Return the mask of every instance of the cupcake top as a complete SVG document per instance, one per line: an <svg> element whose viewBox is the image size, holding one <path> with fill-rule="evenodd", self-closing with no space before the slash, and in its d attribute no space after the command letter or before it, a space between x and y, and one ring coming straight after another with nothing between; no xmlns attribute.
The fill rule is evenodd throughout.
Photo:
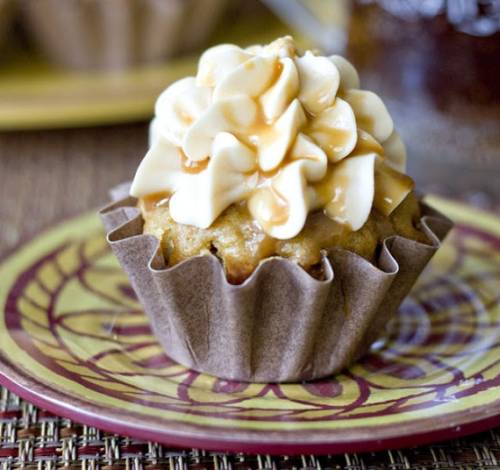
<svg viewBox="0 0 500 470"><path fill-rule="evenodd" d="M270 236L279 239L291 239L301 231L310 212L321 209L333 220L355 231L364 225L373 207L387 216L404 200L413 187L413 181L404 174L406 155L405 148L381 99L374 93L361 89L357 72L347 60L339 56L323 57L312 51L300 52L291 37L283 37L266 46L254 46L242 49L234 45L220 45L207 50L200 58L196 77L188 77L175 82L162 93L156 103L156 116L151 129L151 147L139 166L131 188L131 195L140 198L164 193L163 204L168 204L171 216L176 222L203 228L208 228L224 210L234 203L245 203L256 222Z"/></svg>

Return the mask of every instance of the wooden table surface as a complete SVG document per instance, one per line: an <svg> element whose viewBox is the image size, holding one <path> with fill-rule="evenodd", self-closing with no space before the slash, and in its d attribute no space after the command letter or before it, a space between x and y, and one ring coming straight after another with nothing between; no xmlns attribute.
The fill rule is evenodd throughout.
<svg viewBox="0 0 500 470"><path fill-rule="evenodd" d="M147 141L147 124L52 131L0 133L0 255L17 245L21 240L34 236L38 231L61 219L104 205L107 201L107 192L110 187L132 177L135 169L145 153Z"/></svg>

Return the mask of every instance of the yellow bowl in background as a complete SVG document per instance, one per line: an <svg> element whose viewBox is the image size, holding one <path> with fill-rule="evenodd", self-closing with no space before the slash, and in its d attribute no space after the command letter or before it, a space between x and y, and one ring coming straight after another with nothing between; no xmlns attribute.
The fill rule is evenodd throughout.
<svg viewBox="0 0 500 470"><path fill-rule="evenodd" d="M39 129L77 127L130 122L149 119L152 115L154 102L159 93L172 81L195 72L199 54L173 59L164 64L144 66L123 72L86 71L82 72L68 71L54 67L40 58L21 54L14 54L13 59L5 63L0 70L0 130ZM232 24L225 24L211 43L232 42L242 45L267 42L280 35L289 34L289 30L277 19L270 15L260 18L251 18ZM303 38L299 38L299 43L307 44Z"/></svg>

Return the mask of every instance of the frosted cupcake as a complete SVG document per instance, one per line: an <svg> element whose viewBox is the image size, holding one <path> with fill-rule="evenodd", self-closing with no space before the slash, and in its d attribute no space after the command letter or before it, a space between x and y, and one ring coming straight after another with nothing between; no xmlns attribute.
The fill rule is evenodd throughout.
<svg viewBox="0 0 500 470"><path fill-rule="evenodd" d="M139 64L158 62L175 54L199 47L212 31L225 4L225 0L50 0L22 0L28 25L37 42L49 59L62 66L79 69L106 69L113 70L122 69Z"/></svg>
<svg viewBox="0 0 500 470"><path fill-rule="evenodd" d="M167 354L187 366L230 379L266 381L310 380L339 371L365 352L390 319L449 229L449 222L418 202L413 192L413 181L405 173L406 150L380 97L361 88L355 68L340 56L325 57L310 51L300 52L289 36L267 45L244 49L231 45L216 46L202 54L196 77L188 77L171 85L157 100L156 117L151 126L151 147L138 169L130 189L131 197L117 202L103 212L111 244L125 268Z"/></svg>

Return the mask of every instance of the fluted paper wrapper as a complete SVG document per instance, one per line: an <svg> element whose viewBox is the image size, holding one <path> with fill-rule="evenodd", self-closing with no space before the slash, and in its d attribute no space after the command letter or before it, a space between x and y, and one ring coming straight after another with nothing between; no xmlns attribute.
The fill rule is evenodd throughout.
<svg viewBox="0 0 500 470"><path fill-rule="evenodd" d="M156 238L142 233L143 221L135 199L127 196L129 187L127 183L112 191L113 203L101 211L109 243L130 279L132 285L149 318L156 337L171 358L193 369L227 379L258 382L289 382L316 379L338 372L363 355L382 332L423 269L436 251L452 225L449 220L422 203L421 230L427 235L430 245L395 236L385 240L376 266L356 254L340 249L325 253L323 261L326 280L319 281L295 264L283 258L274 257L263 261L249 279L239 286L228 283L220 261L213 255L194 257L172 267L168 267Z"/></svg>
<svg viewBox="0 0 500 470"><path fill-rule="evenodd" d="M78 69L88 69L92 68L116 70L125 68L136 64L156 62L169 57L173 54L190 50L201 45L213 29L227 0L21 0L29 28L50 59L61 65Z"/></svg>

